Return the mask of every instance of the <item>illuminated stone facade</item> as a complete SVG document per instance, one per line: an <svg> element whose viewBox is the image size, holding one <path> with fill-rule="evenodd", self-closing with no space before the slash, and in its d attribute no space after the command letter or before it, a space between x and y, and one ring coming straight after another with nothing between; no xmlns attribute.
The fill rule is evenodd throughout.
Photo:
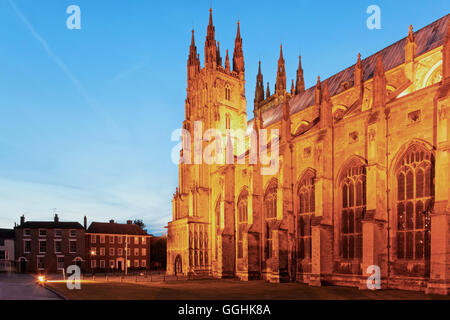
<svg viewBox="0 0 450 320"><path fill-rule="evenodd" d="M381 267L382 286L448 294L450 286L450 213L449 203L450 129L450 45L449 14L415 33L411 28L407 37L363 60L358 56L356 64L306 90L300 59L296 80L287 92L285 66L281 48L274 94L264 84L260 65L255 93L253 120L247 120L245 91L245 71L239 23L231 69L228 50L223 67L211 14L205 46L205 65L201 67L193 35L188 62L188 79L184 129L194 135L194 123L201 120L203 133L210 128L240 130L278 129L280 133L279 148L279 170L273 175L261 175L261 164L195 164L194 154L191 163L179 163L179 185L173 198L173 221L168 224L167 274L206 274L217 277L236 277L242 280L265 279L272 282L297 281L317 286L329 283L367 289L367 267L374 265ZM249 152L243 155L248 160Z"/></svg>

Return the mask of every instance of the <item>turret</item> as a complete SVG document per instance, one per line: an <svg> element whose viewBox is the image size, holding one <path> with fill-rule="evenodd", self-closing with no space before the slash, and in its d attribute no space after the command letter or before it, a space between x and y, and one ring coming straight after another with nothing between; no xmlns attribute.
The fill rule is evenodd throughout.
<svg viewBox="0 0 450 320"><path fill-rule="evenodd" d="M228 73L232 72L230 70L230 66L229 53L227 48L226 52L225 67L225 71Z"/></svg>
<svg viewBox="0 0 450 320"><path fill-rule="evenodd" d="M321 92L321 87L320 76L318 76L317 81L317 83L315 89L315 104L316 106L320 106L321 102L321 97L322 93Z"/></svg>
<svg viewBox="0 0 450 320"><path fill-rule="evenodd" d="M275 94L278 95L284 95L286 91L286 81L285 62L283 57L282 46L281 44L280 46L280 56L278 61L277 76L275 90Z"/></svg>
<svg viewBox="0 0 450 320"><path fill-rule="evenodd" d="M260 102L264 101L264 91L263 76L261 72L261 63L259 60L259 67L257 77L255 93L255 97L254 101L255 109Z"/></svg>
<svg viewBox="0 0 450 320"><path fill-rule="evenodd" d="M197 49L195 43L194 34L194 30L192 30L192 35L187 66L188 68L188 80L193 79L199 71L200 69L200 62L198 58Z"/></svg>
<svg viewBox="0 0 450 320"><path fill-rule="evenodd" d="M373 108L384 107L386 100L386 80L384 68L382 55L378 53L374 76L373 102Z"/></svg>
<svg viewBox="0 0 450 320"><path fill-rule="evenodd" d="M242 43L242 39L240 33L240 24L238 20L237 25L237 33L235 41L235 46L233 56L233 71L237 72L239 74L243 74L245 71L244 60Z"/></svg>
<svg viewBox="0 0 450 320"><path fill-rule="evenodd" d="M303 72L301 60L301 56L299 56L299 64L297 72L297 76L295 92L296 95L299 94L303 93L305 90L305 86Z"/></svg>
<svg viewBox="0 0 450 320"><path fill-rule="evenodd" d="M215 37L215 28L213 24L212 15L212 9L210 9L209 23L207 29L207 34L205 44L205 67L210 68L214 68L217 64L217 51Z"/></svg>
<svg viewBox="0 0 450 320"><path fill-rule="evenodd" d="M323 128L328 128L332 127L333 123L332 110L332 103L330 95L327 81L324 81L322 91L322 97L320 105L320 127Z"/></svg>
<svg viewBox="0 0 450 320"><path fill-rule="evenodd" d="M358 55L357 62L355 66L354 77L354 86L356 89L357 87L360 92L360 98L364 97L363 96L364 85L363 84L364 73L361 60L361 54L359 53Z"/></svg>
<svg viewBox="0 0 450 320"><path fill-rule="evenodd" d="M414 36L413 30L413 26L411 25L409 29L408 37L407 38L405 48L405 63L408 63L414 61L415 55L415 51L417 47Z"/></svg>

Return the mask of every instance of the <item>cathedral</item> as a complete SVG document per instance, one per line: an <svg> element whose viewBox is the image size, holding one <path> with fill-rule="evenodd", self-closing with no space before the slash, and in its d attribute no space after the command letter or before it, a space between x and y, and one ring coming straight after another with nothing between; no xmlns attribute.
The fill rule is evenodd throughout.
<svg viewBox="0 0 450 320"><path fill-rule="evenodd" d="M270 175L261 173L263 164L249 161L250 153L231 149L234 159L245 159L245 163L207 163L192 160L194 150L181 148L179 167L179 185L173 196L173 219L168 225L167 274L204 275L220 278L235 278L245 281L261 279L271 282L301 282L312 286L337 285L367 289L367 280L376 266L380 272L382 288L395 288L439 294L450 294L450 39L450 14L417 31L405 30L406 37L365 59L355 53L355 64L327 79L318 78L316 86L305 88L301 56L296 77L288 90L283 52L281 46L274 92L264 83L260 62L255 93L252 120L247 113L244 54L239 22L232 58L227 51L223 63L210 9L202 66L193 31L187 64L187 92L183 129L194 135L194 123L201 123L202 133L212 128L226 133L231 130L279 130L279 139L266 148L278 150L278 170ZM209 142L202 140L199 148L206 148Z"/></svg>

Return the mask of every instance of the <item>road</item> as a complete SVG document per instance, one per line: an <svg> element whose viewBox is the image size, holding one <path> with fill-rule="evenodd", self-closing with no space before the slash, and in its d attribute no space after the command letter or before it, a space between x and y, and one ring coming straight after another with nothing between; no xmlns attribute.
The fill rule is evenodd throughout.
<svg viewBox="0 0 450 320"><path fill-rule="evenodd" d="M33 276L25 274L0 274L0 300L61 300L61 298L55 294L44 288L36 284L35 278Z"/></svg>

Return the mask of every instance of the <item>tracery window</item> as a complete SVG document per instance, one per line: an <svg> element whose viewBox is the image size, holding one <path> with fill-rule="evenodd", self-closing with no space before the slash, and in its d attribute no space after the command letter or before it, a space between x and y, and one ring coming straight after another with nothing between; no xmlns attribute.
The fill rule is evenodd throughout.
<svg viewBox="0 0 450 320"><path fill-rule="evenodd" d="M266 259L270 259L272 256L272 232L269 224L271 220L276 220L277 214L277 183L274 179L270 184L266 191L264 199L264 205L266 221L265 240L265 251Z"/></svg>
<svg viewBox="0 0 450 320"><path fill-rule="evenodd" d="M430 259L431 240L430 235L431 226L430 213L433 207L434 193L433 183L434 173L434 161L433 157L429 152L418 147L414 146L403 157L397 173L397 259L417 260Z"/></svg>
<svg viewBox="0 0 450 320"><path fill-rule="evenodd" d="M231 100L231 88L227 85L225 88L225 99L229 101Z"/></svg>
<svg viewBox="0 0 450 320"><path fill-rule="evenodd" d="M341 237L341 254L344 259L360 259L362 256L362 224L361 222L366 209L366 170L365 165L359 164L354 164L346 170L342 183L342 196Z"/></svg>
<svg viewBox="0 0 450 320"><path fill-rule="evenodd" d="M243 190L245 191L242 191L238 199L238 234L238 258L242 258L243 256L243 235L247 227L248 219L248 194L247 190Z"/></svg>
<svg viewBox="0 0 450 320"><path fill-rule="evenodd" d="M298 198L298 259L304 259L311 258L312 253L311 250L311 240L312 235L311 228L311 217L315 211L315 197L314 176L314 172L308 172L299 183L297 194Z"/></svg>

